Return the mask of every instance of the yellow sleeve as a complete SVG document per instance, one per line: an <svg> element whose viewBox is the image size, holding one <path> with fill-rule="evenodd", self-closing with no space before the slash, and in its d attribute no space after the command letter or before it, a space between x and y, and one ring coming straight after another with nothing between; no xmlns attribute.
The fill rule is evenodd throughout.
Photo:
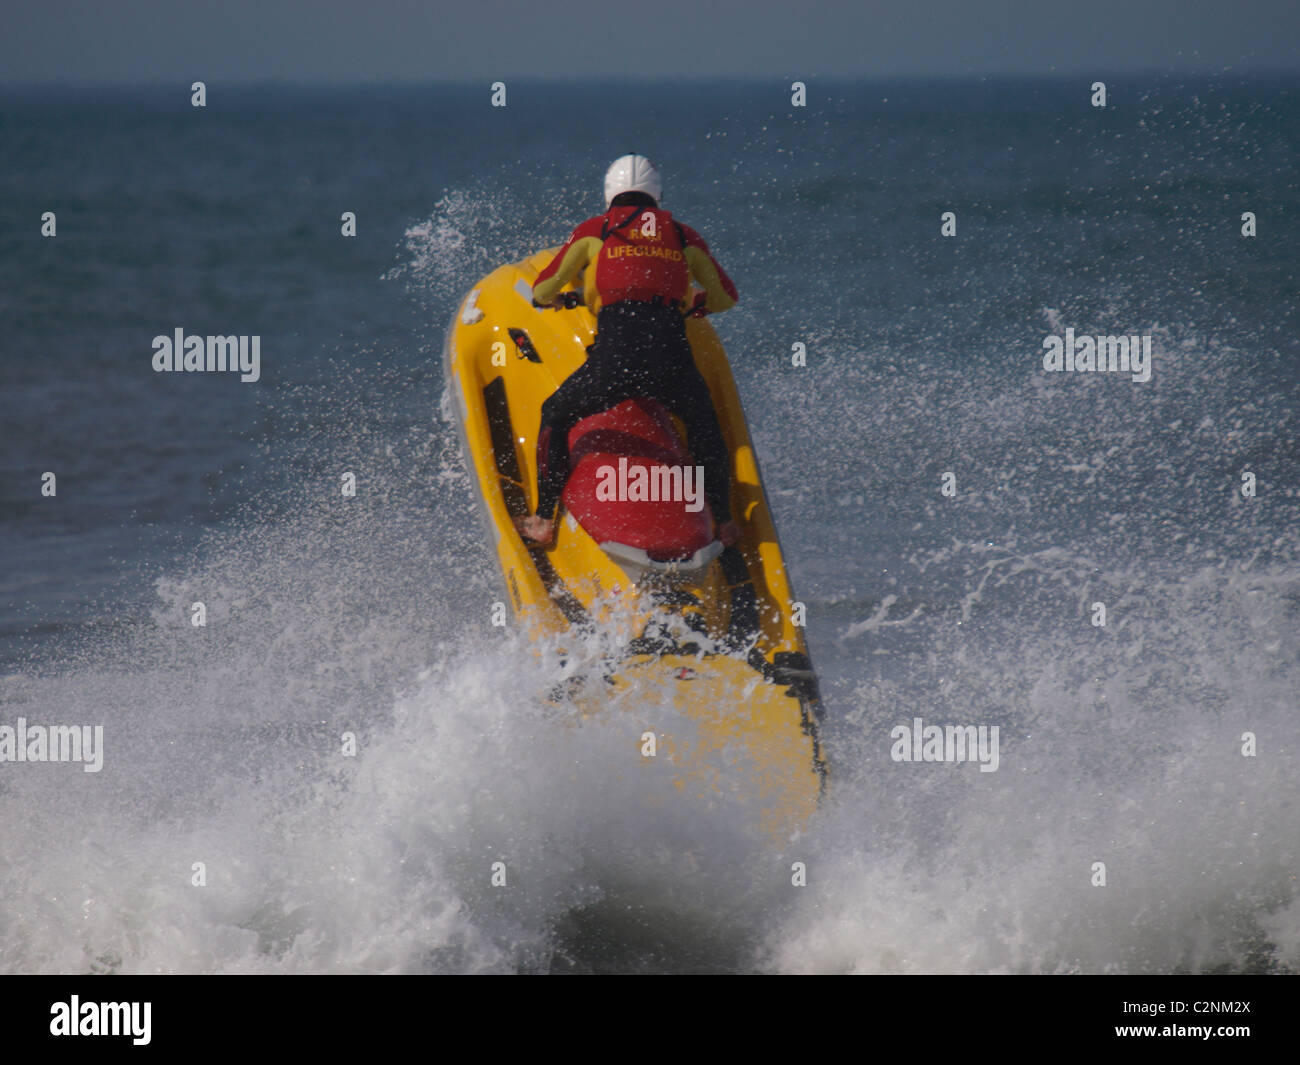
<svg viewBox="0 0 1300 1065"><path fill-rule="evenodd" d="M543 280L538 281L533 288L533 298L535 302L543 304L550 303L564 286L580 274L593 256L599 252L601 242L593 237L584 237L572 243L563 255L556 270Z"/></svg>
<svg viewBox="0 0 1300 1065"><path fill-rule="evenodd" d="M725 289L717 268L709 254L696 246L687 246L684 250L686 261L693 277L701 284L705 291L707 309L713 313L724 311L734 306L737 302Z"/></svg>

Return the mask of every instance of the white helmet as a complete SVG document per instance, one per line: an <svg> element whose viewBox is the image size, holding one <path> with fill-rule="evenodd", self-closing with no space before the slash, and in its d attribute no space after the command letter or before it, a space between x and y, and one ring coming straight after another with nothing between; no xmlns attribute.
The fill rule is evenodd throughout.
<svg viewBox="0 0 1300 1065"><path fill-rule="evenodd" d="M658 170L648 158L635 154L628 154L614 161L607 171L604 181L604 190L607 207L617 195L627 192L643 192L654 198L657 203L661 199L662 183Z"/></svg>

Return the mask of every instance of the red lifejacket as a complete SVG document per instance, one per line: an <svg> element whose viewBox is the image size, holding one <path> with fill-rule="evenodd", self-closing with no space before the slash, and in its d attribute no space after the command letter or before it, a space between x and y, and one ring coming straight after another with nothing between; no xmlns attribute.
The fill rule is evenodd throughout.
<svg viewBox="0 0 1300 1065"><path fill-rule="evenodd" d="M683 302L689 290L690 274L685 257L686 236L682 226L661 208L645 206L612 207L604 216L600 234L602 242L596 265L595 280L603 306L622 300L651 300Z"/></svg>

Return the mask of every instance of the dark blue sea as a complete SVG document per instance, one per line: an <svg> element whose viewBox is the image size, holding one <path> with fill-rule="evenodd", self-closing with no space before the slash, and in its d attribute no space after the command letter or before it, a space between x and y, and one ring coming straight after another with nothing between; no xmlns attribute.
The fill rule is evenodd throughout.
<svg viewBox="0 0 1300 1065"><path fill-rule="evenodd" d="M506 107L492 108L488 87L208 87L207 107L191 107L189 86L0 92L0 724L104 725L103 765L0 762L0 972L1270 972L1300 969L1300 312L1300 78L1114 78L1103 110L1078 80L809 83L807 107L792 108L788 84L510 85ZM463 294L494 267L556 244L601 206L601 178L611 158L635 149L664 170L664 206L701 232L742 293L738 307L713 319L736 372L824 691L831 790L809 831L775 855L737 829L730 810L642 802L599 768L618 723L557 731L546 715L547 665L489 617L500 581L443 399L443 334ZM1000 727L999 768L893 760L891 730L915 722ZM154 372L153 337L185 333L260 336L260 375ZM1149 336L1149 380L1124 372L1046 372L1044 339ZM499 860L520 889L502 892L489 882ZM807 863L807 887L790 886L794 860Z"/></svg>

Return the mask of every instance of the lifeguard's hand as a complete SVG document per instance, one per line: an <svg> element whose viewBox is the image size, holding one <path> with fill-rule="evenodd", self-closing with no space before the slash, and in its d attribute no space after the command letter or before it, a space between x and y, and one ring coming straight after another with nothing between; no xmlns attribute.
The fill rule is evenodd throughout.
<svg viewBox="0 0 1300 1065"><path fill-rule="evenodd" d="M522 536L542 546L548 546L553 542L555 530L553 521L534 515L526 515L514 518L513 523Z"/></svg>
<svg viewBox="0 0 1300 1065"><path fill-rule="evenodd" d="M735 544L740 538L740 530L735 522L728 522L719 527L718 534L718 538L724 547L729 547Z"/></svg>

